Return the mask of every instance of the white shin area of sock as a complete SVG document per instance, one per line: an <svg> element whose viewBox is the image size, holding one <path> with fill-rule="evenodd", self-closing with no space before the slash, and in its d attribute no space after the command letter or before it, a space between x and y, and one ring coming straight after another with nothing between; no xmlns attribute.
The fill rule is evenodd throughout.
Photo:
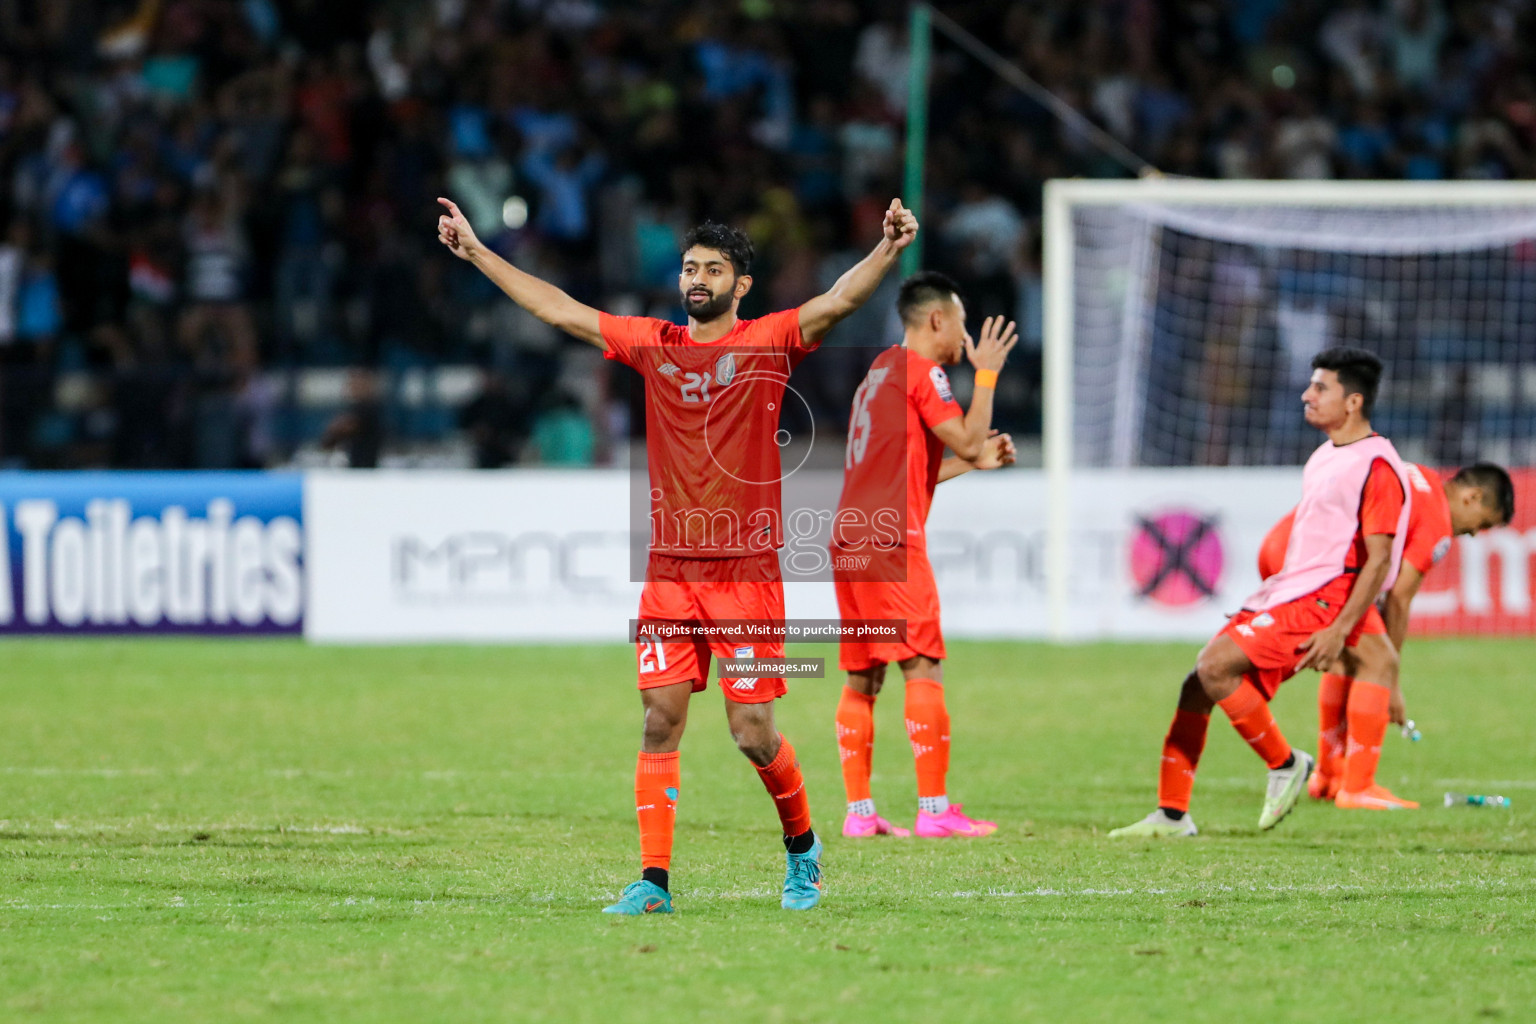
<svg viewBox="0 0 1536 1024"><path fill-rule="evenodd" d="M874 799L863 799L847 802L848 813L866 817L876 814Z"/></svg>
<svg viewBox="0 0 1536 1024"><path fill-rule="evenodd" d="M919 810L932 814L943 814L949 809L949 801L946 794L935 797L919 797Z"/></svg>

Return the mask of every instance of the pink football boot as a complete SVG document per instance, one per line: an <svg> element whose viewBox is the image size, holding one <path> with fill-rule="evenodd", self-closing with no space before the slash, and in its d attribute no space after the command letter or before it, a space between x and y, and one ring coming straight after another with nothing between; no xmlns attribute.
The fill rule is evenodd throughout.
<svg viewBox="0 0 1536 1024"><path fill-rule="evenodd" d="M897 826L877 814L863 815L849 813L845 819L842 835L854 838L882 835L890 835L898 837L911 837L910 830Z"/></svg>
<svg viewBox="0 0 1536 1024"><path fill-rule="evenodd" d="M919 810L914 830L918 837L935 838L956 836L961 837L985 837L996 831L997 825L992 822L969 818L962 813L960 803L950 803L947 810L941 814L933 814Z"/></svg>

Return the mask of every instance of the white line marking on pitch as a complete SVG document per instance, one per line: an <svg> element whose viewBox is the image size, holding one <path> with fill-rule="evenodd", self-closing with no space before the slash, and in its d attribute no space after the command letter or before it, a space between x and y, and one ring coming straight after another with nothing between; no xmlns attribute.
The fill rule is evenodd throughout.
<svg viewBox="0 0 1536 1024"><path fill-rule="evenodd" d="M269 777L290 780L305 778L328 779L385 778L419 778L429 781L449 781L485 778L514 778L522 775L509 769L453 769L394 771L370 771L297 768L268 768L261 773ZM151 767L131 767L121 768L97 767L22 766L0 766L0 774L42 777L87 777L110 778L172 775L181 776L203 773L223 773L221 768L193 765L171 768ZM585 773L568 771L543 774L580 777Z"/></svg>
<svg viewBox="0 0 1536 1024"><path fill-rule="evenodd" d="M370 835L375 833L400 834L381 829L371 829L360 825L348 823L332 825L298 825L242 822L169 824L165 823L151 823L137 824L55 821L51 824L54 830L88 833L114 833L135 832L148 829L164 833L197 832L285 833L348 835ZM29 828L26 822L0 819L0 828Z"/></svg>
<svg viewBox="0 0 1536 1024"><path fill-rule="evenodd" d="M1040 897L1085 897L1163 895L1188 896L1192 895L1290 893L1309 895L1319 895L1335 892L1358 892L1400 895L1463 889L1523 891L1524 886L1512 887L1504 880L1480 880L1460 882L1432 883L1422 885L1390 886L1371 886L1341 883L1310 885L1269 884L1263 885L1220 885L1189 889L1148 888L1144 889L1104 889L1088 888L1072 890L1042 887L1023 891L997 890L975 890L933 894L958 899L1002 899Z"/></svg>
<svg viewBox="0 0 1536 1024"><path fill-rule="evenodd" d="M967 890L929 893L929 899L996 900L1043 898L1102 898L1156 896L1185 897L1276 894L1321 895L1338 892L1401 895L1468 890L1520 895L1532 887L1530 883L1512 884L1505 880L1473 880L1412 885L1381 886L1338 883L1311 885L1268 884L1264 885L1213 885L1186 889L1155 887L1140 889L1090 887L1077 889L1041 887L1030 890ZM286 900L199 901L176 895L164 903L27 903L14 900L0 903L0 915L7 911L149 911L165 909L252 909L293 903ZM496 906L512 900L552 903L573 897L558 893L524 894L509 893L498 897L463 897L441 896L425 900L371 895L321 901L324 906L383 906L408 903L415 908ZM684 894L690 900L766 900L778 895L777 889L762 888L692 889ZM612 892L586 896L589 902L606 902L612 898Z"/></svg>

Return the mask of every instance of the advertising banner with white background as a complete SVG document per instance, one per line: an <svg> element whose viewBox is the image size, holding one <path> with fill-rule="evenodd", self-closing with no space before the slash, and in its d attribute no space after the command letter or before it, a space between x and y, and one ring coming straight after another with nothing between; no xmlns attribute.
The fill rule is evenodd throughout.
<svg viewBox="0 0 1536 1024"><path fill-rule="evenodd" d="M311 593L306 635L320 641L623 640L637 608L640 584L630 581L628 518L630 477L622 471L512 471L497 473L316 473L309 476L305 503ZM1299 471L1171 470L1083 474L1076 480L1073 589L1073 636L1200 638L1213 632L1257 583L1254 563L1263 534L1297 499ZM954 637L1043 637L1046 627L1042 570L1045 517L1043 474L1021 470L967 476L941 486L929 522L929 551L940 589L945 632ZM786 612L792 618L835 618L836 603L830 583L787 583Z"/></svg>
<svg viewBox="0 0 1536 1024"><path fill-rule="evenodd" d="M1084 471L1073 476L1069 631L1072 638L1207 639L1258 585L1256 557L1266 531L1300 498L1300 469L1168 469ZM1021 470L967 475L938 487L928 525L929 556L937 578L945 635L981 637L1044 637L1047 633L1044 564L1046 493L1044 474Z"/></svg>
<svg viewBox="0 0 1536 1024"><path fill-rule="evenodd" d="M520 641L625 641L642 586L631 580L628 528L632 480L624 471L517 471L484 473L315 473L306 478L304 517L309 594L305 635L325 642ZM1300 469L1171 469L1081 472L1074 477L1070 624L1072 637L1204 641L1257 586L1256 556L1265 533L1299 499ZM1045 478L1039 471L1011 470L962 477L939 487L928 525L929 552L941 597L944 631L951 637L1042 638L1047 634L1044 578ZM1460 542L1429 578L1414 621L1420 635L1497 633L1527 635L1533 630L1528 513L1523 511L1514 528ZM786 583L786 611L790 618L819 619L836 617L830 583ZM1522 495L1527 475L1516 475Z"/></svg>
<svg viewBox="0 0 1536 1024"><path fill-rule="evenodd" d="M316 472L306 480L305 512L310 531L310 607L306 633L312 639L330 642L374 642L558 640L625 640L642 586L630 582L628 518L630 476L622 471L515 470L502 472Z"/></svg>

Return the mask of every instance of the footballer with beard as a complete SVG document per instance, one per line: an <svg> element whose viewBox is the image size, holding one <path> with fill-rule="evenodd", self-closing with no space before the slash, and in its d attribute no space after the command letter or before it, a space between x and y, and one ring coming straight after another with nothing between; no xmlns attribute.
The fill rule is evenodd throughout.
<svg viewBox="0 0 1536 1024"><path fill-rule="evenodd" d="M689 232L682 245L679 293L688 318L685 326L649 317L610 316L576 300L554 285L521 271L482 244L456 204L440 198L439 240L457 256L473 264L523 309L635 369L645 378L651 535L637 634L649 623L784 622L784 603L777 549L783 545L780 503L779 416L790 371L819 344L830 329L866 302L919 230L915 216L896 198L884 214L881 239L869 254L840 277L828 291L793 309L746 321L737 308L752 286L753 244L739 229L708 222ZM641 874L605 912L628 915L671 911L670 862L680 778L679 750L692 694L706 689L711 657L782 660L784 643L698 633L665 639L653 633L637 636L637 660L644 729L634 780L641 850ZM776 729L772 702L787 691L782 672L720 679L731 736L759 774L779 813L787 858L781 906L793 910L811 909L821 897L821 842L812 829L808 801L794 748Z"/></svg>

